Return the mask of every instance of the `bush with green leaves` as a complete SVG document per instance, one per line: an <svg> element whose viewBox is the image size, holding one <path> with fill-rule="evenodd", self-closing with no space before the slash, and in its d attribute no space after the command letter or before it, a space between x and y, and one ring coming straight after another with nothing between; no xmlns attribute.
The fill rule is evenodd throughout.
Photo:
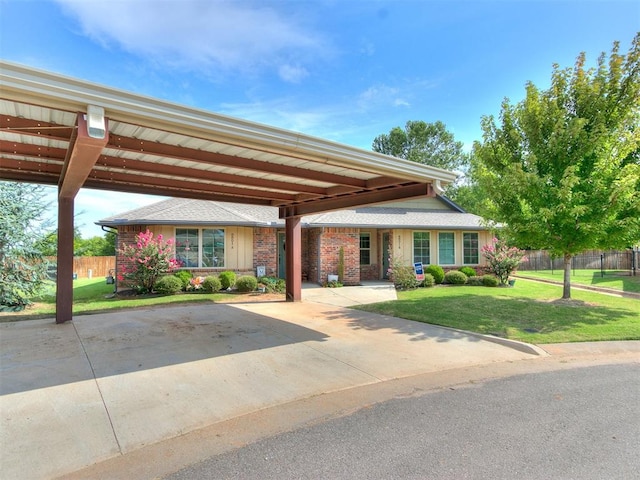
<svg viewBox="0 0 640 480"><path fill-rule="evenodd" d="M487 262L488 270L498 278L501 285L507 285L510 273L514 272L522 261L526 261L525 252L515 247L510 247L505 240L494 238L491 244L486 244L480 249Z"/></svg>
<svg viewBox="0 0 640 480"><path fill-rule="evenodd" d="M286 283L284 279L274 277L270 277L264 276L266 277L260 277L258 282L265 286L266 292L271 293L284 293L286 289Z"/></svg>
<svg viewBox="0 0 640 480"><path fill-rule="evenodd" d="M460 271L469 277L473 277L477 276L476 270L471 267L467 266L464 266L459 269L459 271Z"/></svg>
<svg viewBox="0 0 640 480"><path fill-rule="evenodd" d="M446 273L444 279L444 283L454 285L463 285L467 283L468 278L465 274L458 270L451 270Z"/></svg>
<svg viewBox="0 0 640 480"><path fill-rule="evenodd" d="M211 293L218 292L221 288L221 282L217 276L207 276L204 280L202 284L202 288L204 292Z"/></svg>
<svg viewBox="0 0 640 480"><path fill-rule="evenodd" d="M496 276L488 274L484 275L483 274L482 280L484 285L488 287L497 287L499 284L499 280Z"/></svg>
<svg viewBox="0 0 640 480"><path fill-rule="evenodd" d="M390 277L393 282L396 289L401 290L413 289L418 287L419 283L416 278L413 266L405 265L401 259L394 259L389 270Z"/></svg>
<svg viewBox="0 0 640 480"><path fill-rule="evenodd" d="M251 292L257 289L258 282L255 276L246 275L244 276L240 276L235 283L236 288L240 292Z"/></svg>
<svg viewBox="0 0 640 480"><path fill-rule="evenodd" d="M236 279L237 277L234 271L224 271L219 274L219 279L221 283L221 288L226 290L232 288L236 283Z"/></svg>
<svg viewBox="0 0 640 480"><path fill-rule="evenodd" d="M154 289L157 293L169 295L174 295L181 291L183 285L181 279L173 275L164 276L157 280Z"/></svg>
<svg viewBox="0 0 640 480"><path fill-rule="evenodd" d="M182 285L182 290L187 290L190 284L191 279L193 278L191 272L187 270L179 270L174 273L174 276L178 278L181 281Z"/></svg>
<svg viewBox="0 0 640 480"><path fill-rule="evenodd" d="M424 279L422 282L422 286L427 287L432 287L435 285L435 281L434 277L430 274L426 273L425 275L424 273Z"/></svg>
<svg viewBox="0 0 640 480"><path fill-rule="evenodd" d="M484 280L482 276L470 276L467 281L467 285L472 286L484 286Z"/></svg>
<svg viewBox="0 0 640 480"><path fill-rule="evenodd" d="M445 276L444 270L441 266L437 265L430 265L426 268L425 272L433 276L434 279L437 285L443 283L444 279L444 274Z"/></svg>
<svg viewBox="0 0 640 480"><path fill-rule="evenodd" d="M140 232L136 237L135 243L125 245L117 251L123 260L119 265L120 271L117 281L139 293L145 293L154 291L155 284L159 278L170 273L179 268L179 263L174 256L172 239L164 240L162 235L155 236L148 229L144 232Z"/></svg>

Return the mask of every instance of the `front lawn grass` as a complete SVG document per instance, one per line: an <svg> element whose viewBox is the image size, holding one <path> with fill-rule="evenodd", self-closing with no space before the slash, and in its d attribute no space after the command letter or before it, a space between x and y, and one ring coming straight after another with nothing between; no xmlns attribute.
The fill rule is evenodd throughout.
<svg viewBox="0 0 640 480"><path fill-rule="evenodd" d="M583 285L603 287L628 292L640 293L640 271L636 276L632 276L628 270L624 271L615 271L609 270L605 271L604 276L600 270L583 270L577 269L571 271L571 284L577 286ZM517 276L536 278L562 283L564 274L563 270L540 270L538 271L519 271Z"/></svg>
<svg viewBox="0 0 640 480"><path fill-rule="evenodd" d="M73 314L84 313L153 306L168 304L202 302L222 302L237 299L237 295L224 293L209 294L205 293L189 293L173 295L158 295L119 297L113 297L114 286L106 284L104 277L96 279L78 279L73 281ZM55 282L50 282L39 296L32 298L33 304L20 312L0 313L0 321L12 321L55 316L56 289Z"/></svg>
<svg viewBox="0 0 640 480"><path fill-rule="evenodd" d="M524 280L519 278L513 288L493 288L469 286L443 286L398 292L398 300L354 307L358 309L412 320L537 344L588 341L623 340L640 340L640 300L621 298L589 291L572 290L572 300L561 300L562 291L560 286Z"/></svg>

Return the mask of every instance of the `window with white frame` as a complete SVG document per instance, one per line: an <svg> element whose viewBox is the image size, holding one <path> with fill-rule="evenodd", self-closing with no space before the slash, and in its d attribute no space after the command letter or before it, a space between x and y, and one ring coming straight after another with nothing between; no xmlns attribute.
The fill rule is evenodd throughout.
<svg viewBox="0 0 640 480"><path fill-rule="evenodd" d="M426 231L414 231L413 234L413 259L414 263L421 263L424 265L430 265L430 232Z"/></svg>
<svg viewBox="0 0 640 480"><path fill-rule="evenodd" d="M360 265L370 265L371 261L371 240L370 233L360 233L360 241L359 239L360 247Z"/></svg>
<svg viewBox="0 0 640 480"><path fill-rule="evenodd" d="M438 237L438 256L440 265L451 265L455 264L455 234L452 232L439 232Z"/></svg>
<svg viewBox="0 0 640 480"><path fill-rule="evenodd" d="M175 237L176 259L180 261L183 268L191 268L206 267L211 268L224 267L224 246L225 242L224 233L224 229L219 229L177 228Z"/></svg>
<svg viewBox="0 0 640 480"><path fill-rule="evenodd" d="M479 263L479 238L478 233L471 232L463 233L463 263L466 264L474 264L474 265Z"/></svg>

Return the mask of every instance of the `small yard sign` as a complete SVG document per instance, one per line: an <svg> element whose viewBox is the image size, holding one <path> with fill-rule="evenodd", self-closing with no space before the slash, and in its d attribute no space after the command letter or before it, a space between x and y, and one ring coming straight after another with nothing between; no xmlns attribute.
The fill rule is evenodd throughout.
<svg viewBox="0 0 640 480"><path fill-rule="evenodd" d="M424 275L423 264L421 263L414 263L414 269L417 282L418 281L423 281L424 279Z"/></svg>

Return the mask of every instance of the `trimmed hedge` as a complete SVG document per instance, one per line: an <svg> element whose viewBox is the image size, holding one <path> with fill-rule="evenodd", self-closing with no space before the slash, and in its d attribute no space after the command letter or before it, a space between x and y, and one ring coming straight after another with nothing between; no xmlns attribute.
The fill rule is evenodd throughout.
<svg viewBox="0 0 640 480"><path fill-rule="evenodd" d="M258 281L256 277L247 275L239 277L235 283L236 287L239 292L251 292L257 290Z"/></svg>
<svg viewBox="0 0 640 480"><path fill-rule="evenodd" d="M497 287L499 283L499 279L493 275L487 274L482 277L483 283L485 286L490 287Z"/></svg>
<svg viewBox="0 0 640 480"><path fill-rule="evenodd" d="M232 288L235 284L237 279L235 272L231 271L225 271L219 274L219 279L221 283L221 289L228 289Z"/></svg>
<svg viewBox="0 0 640 480"><path fill-rule="evenodd" d="M462 267L458 270L460 271L469 277L474 277L477 275L476 270L471 267L465 266L463 267Z"/></svg>
<svg viewBox="0 0 640 480"><path fill-rule="evenodd" d="M425 272L433 276L434 279L436 284L440 284L443 283L444 278L445 274L444 275L444 270L441 266L437 265L430 265L426 268Z"/></svg>
<svg viewBox="0 0 640 480"><path fill-rule="evenodd" d="M218 292L221 288L221 283L218 277L214 276L207 276L203 282L202 285L203 290L208 293L213 293Z"/></svg>
<svg viewBox="0 0 640 480"><path fill-rule="evenodd" d="M456 285L463 285L467 283L468 278L463 272L456 270L451 270L446 273L444 279L444 283Z"/></svg>
<svg viewBox="0 0 640 480"><path fill-rule="evenodd" d="M435 281L434 277L430 274L426 273L425 275L424 273L424 279L422 283L422 286L427 287L432 287L435 285Z"/></svg>
<svg viewBox="0 0 640 480"><path fill-rule="evenodd" d="M182 283L182 290L187 290L188 286L189 288L190 281L192 278L192 274L190 271L186 270L178 270L172 275L179 279Z"/></svg>
<svg viewBox="0 0 640 480"><path fill-rule="evenodd" d="M162 277L156 282L154 287L155 291L161 294L171 295L175 295L183 289L183 283L181 279L176 276L172 275L168 275L163 277Z"/></svg>

